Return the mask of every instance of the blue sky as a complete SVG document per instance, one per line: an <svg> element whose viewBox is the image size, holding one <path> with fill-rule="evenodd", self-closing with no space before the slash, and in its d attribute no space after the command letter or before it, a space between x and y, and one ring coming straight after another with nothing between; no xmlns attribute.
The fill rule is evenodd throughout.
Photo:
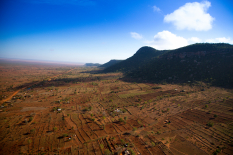
<svg viewBox="0 0 233 155"><path fill-rule="evenodd" d="M233 44L233 33L232 29L233 23L233 13L231 0L215 0L203 1L181 0L177 1L173 0L114 0L32 0L0 0L0 58L28 59L57 61L74 62L83 62L104 63L112 59L125 59L133 55L141 46L150 46L159 49L173 49L197 42L224 42Z"/></svg>

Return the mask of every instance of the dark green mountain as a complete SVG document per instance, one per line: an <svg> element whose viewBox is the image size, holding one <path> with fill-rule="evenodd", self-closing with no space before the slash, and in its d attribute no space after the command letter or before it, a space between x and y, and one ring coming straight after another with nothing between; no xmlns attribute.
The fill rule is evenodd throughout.
<svg viewBox="0 0 233 155"><path fill-rule="evenodd" d="M110 60L110 61L104 64L99 66L99 67L103 67L106 68L116 64L124 60Z"/></svg>
<svg viewBox="0 0 233 155"><path fill-rule="evenodd" d="M214 85L221 86L233 87L233 45L221 43L216 44L203 43L199 44L195 44L184 47L178 49L172 50L167 51L163 54L147 63L143 62L144 64L141 68L133 70L129 73L128 72L128 77L132 77L140 81L167 82L171 83L175 83L191 81L203 81ZM158 53L162 53L159 50Z"/></svg>
<svg viewBox="0 0 233 155"><path fill-rule="evenodd" d="M139 68L141 67L150 61L154 58L165 52L163 51L159 51L153 48L145 46L145 47L140 48L133 56L116 64L109 67L103 70L105 72L117 72L119 71L126 72L126 73Z"/></svg>

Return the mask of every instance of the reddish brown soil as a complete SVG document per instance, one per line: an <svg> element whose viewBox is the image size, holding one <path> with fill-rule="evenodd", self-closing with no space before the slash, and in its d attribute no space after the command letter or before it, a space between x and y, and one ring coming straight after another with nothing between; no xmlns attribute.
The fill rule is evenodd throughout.
<svg viewBox="0 0 233 155"><path fill-rule="evenodd" d="M35 66L15 65L7 66L0 66L2 74L0 74L1 82L1 105L0 122L0 154L89 154L102 155L107 149L113 152L122 152L126 149L129 149L136 153L158 155L181 155L210 154L219 149L222 154L233 154L233 124L232 120L233 116L233 92L222 88L208 87L203 83L196 84L191 87L187 85L162 85L146 83L129 83L118 80L122 73L96 74L89 73L93 68L81 68L70 66ZM200 90L205 87L205 91ZM185 93L180 91L185 89ZM128 147L124 146L127 142ZM61 112L56 109L60 108ZM160 89L153 89L156 87Z"/></svg>

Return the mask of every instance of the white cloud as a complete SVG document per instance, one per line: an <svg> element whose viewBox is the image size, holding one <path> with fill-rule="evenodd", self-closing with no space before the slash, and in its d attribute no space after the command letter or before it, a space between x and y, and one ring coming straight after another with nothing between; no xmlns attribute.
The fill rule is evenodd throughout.
<svg viewBox="0 0 233 155"><path fill-rule="evenodd" d="M159 7L155 6L153 6L153 11L156 12L160 12L161 11Z"/></svg>
<svg viewBox="0 0 233 155"><path fill-rule="evenodd" d="M154 37L154 38L153 42L146 42L150 44L148 45L151 46L159 50L170 49L174 49L188 45L188 41L184 38L176 35L168 31L161 31L163 32L158 32Z"/></svg>
<svg viewBox="0 0 233 155"><path fill-rule="evenodd" d="M158 50L164 50L175 49L186 46L192 44L204 42L213 43L226 43L233 44L233 40L230 38L224 38L226 37L210 39L205 40L205 41L197 37L185 38L172 33L168 31L164 30L165 31L159 32L154 36L154 40L144 40L143 42L148 46L150 46Z"/></svg>
<svg viewBox="0 0 233 155"><path fill-rule="evenodd" d="M130 32L132 38L137 39L142 39L143 37L139 34L135 32Z"/></svg>
<svg viewBox="0 0 233 155"><path fill-rule="evenodd" d="M191 3L187 3L183 6L176 10L172 13L167 15L164 17L164 21L168 23L170 22L174 24L177 29L181 30L186 29L188 30L205 31L212 29L212 24L214 20L214 18L207 13L208 8L211 6L211 3L207 1L204 1L200 3L196 2Z"/></svg>
<svg viewBox="0 0 233 155"><path fill-rule="evenodd" d="M233 44L233 40L231 38L227 38L223 37L221 38L207 39L206 42L211 43L228 43Z"/></svg>

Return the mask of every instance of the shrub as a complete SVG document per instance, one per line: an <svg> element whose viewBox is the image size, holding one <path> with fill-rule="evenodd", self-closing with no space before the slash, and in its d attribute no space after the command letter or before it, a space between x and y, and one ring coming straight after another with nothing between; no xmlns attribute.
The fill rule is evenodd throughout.
<svg viewBox="0 0 233 155"><path fill-rule="evenodd" d="M217 150L213 152L213 155L216 155L222 151L219 149L215 149Z"/></svg>
<svg viewBox="0 0 233 155"><path fill-rule="evenodd" d="M63 138L68 136L68 134L63 134Z"/></svg>
<svg viewBox="0 0 233 155"><path fill-rule="evenodd" d="M94 108L92 106L89 106L89 111L90 111Z"/></svg>
<svg viewBox="0 0 233 155"><path fill-rule="evenodd" d="M28 140L29 145L32 141L31 139L28 139Z"/></svg>
<svg viewBox="0 0 233 155"><path fill-rule="evenodd" d="M109 149L105 149L104 154L105 155L112 155L111 151Z"/></svg>
<svg viewBox="0 0 233 155"><path fill-rule="evenodd" d="M30 117L29 120L30 123L33 119L33 117Z"/></svg>
<svg viewBox="0 0 233 155"><path fill-rule="evenodd" d="M155 145L155 143L153 142L151 142L151 146L154 147Z"/></svg>
<svg viewBox="0 0 233 155"><path fill-rule="evenodd" d="M100 148L103 149L104 147L104 145L102 144L100 144Z"/></svg>
<svg viewBox="0 0 233 155"><path fill-rule="evenodd" d="M161 87L157 87L159 86L155 87L152 87L152 89L161 89Z"/></svg>
<svg viewBox="0 0 233 155"><path fill-rule="evenodd" d="M136 154L130 147L129 151L131 155L136 155Z"/></svg>
<svg viewBox="0 0 233 155"><path fill-rule="evenodd" d="M138 129L135 127L133 127L133 131L136 131Z"/></svg>
<svg viewBox="0 0 233 155"><path fill-rule="evenodd" d="M35 130L37 129L31 129L30 131L31 133L35 133Z"/></svg>
<svg viewBox="0 0 233 155"><path fill-rule="evenodd" d="M121 122L125 121L121 118L119 118L119 121Z"/></svg>
<svg viewBox="0 0 233 155"><path fill-rule="evenodd" d="M214 117L216 118L217 116L215 113Z"/></svg>
<svg viewBox="0 0 233 155"><path fill-rule="evenodd" d="M121 141L122 145L126 144L125 143L125 142L122 138Z"/></svg>
<svg viewBox="0 0 233 155"><path fill-rule="evenodd" d="M208 121L207 126L211 127L215 124L213 122L209 122Z"/></svg>

